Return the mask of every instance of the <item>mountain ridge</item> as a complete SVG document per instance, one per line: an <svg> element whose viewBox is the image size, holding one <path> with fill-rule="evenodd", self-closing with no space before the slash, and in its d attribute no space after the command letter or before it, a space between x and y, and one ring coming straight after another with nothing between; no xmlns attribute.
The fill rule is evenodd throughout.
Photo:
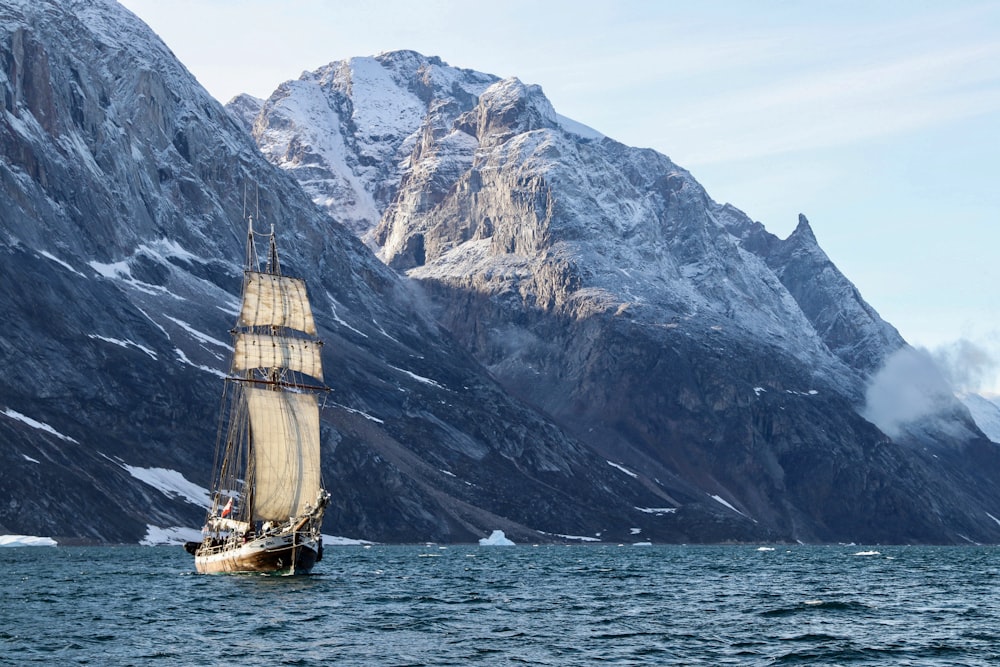
<svg viewBox="0 0 1000 667"><path fill-rule="evenodd" d="M237 219L247 200L260 223L277 222L285 272L307 278L324 346L325 366L335 370L334 391L323 412L323 467L336 492L328 514L332 532L385 541L474 541L503 523L510 535L551 542L544 533L582 534L598 516L625 536L635 505L650 505L656 494L609 468L528 407L510 397L430 319L407 286L345 228L322 215L287 174L267 164L239 123L206 93L146 26L114 2L0 3L0 68L3 106L0 118L0 208L3 214L3 274L10 335L0 345L4 367L19 370L0 384L0 436L5 442L0 489L0 524L17 533L55 535L62 541L135 542L168 529L198 530L206 508L165 481L181 479L207 489L221 385L240 276L246 225Z"/></svg>
<svg viewBox="0 0 1000 667"><path fill-rule="evenodd" d="M385 262L419 282L433 298L441 322L513 393L540 409L600 454L660 466L659 472L687 489L682 477L696 478L710 496L719 493L748 516L772 515L784 531L801 531L798 502L811 503L813 513L823 513L822 501L803 486L800 499L773 504L787 489L784 479L817 474L812 468L856 458L856 474L866 477L864 447L887 442L899 459L880 462L897 497L925 495L933 461L913 461L915 443L893 442L862 416L868 383L889 358L909 348L894 327L883 321L821 249L805 215L789 238L780 240L733 206L715 203L688 172L653 150L628 148L600 134L568 132L540 89L514 79L496 80L474 100L459 100L440 88L421 121L394 127L396 166L356 182L360 186L377 182L385 205L379 217L355 228ZM776 411L785 411L771 396L799 396L839 415L836 419L812 418L846 434L839 438L813 434L825 447L798 445L812 451L807 468L795 461L803 455L775 439ZM252 131L265 152L275 141L266 130L269 113L309 136L347 134L357 138L349 118L321 127L294 115L292 100L274 98L262 111ZM983 436L956 401L948 398L956 430L939 422L922 426L929 440L973 443ZM741 464L704 458L714 440L729 440L731 448L768 446ZM679 387L649 386L640 376L659 364L684 378ZM607 388L617 383L620 395L650 397L677 413L664 423L655 407L625 404ZM864 516L880 505L880 490L870 485L852 509ZM344 88L327 91L341 109L359 109L345 101L353 92ZM803 531L796 536L810 540L843 539L831 533ZM759 468L759 489L740 480L750 469ZM323 164L328 173L352 171L352 162ZM889 480L905 468L925 481ZM347 78L354 59L329 65ZM384 54L372 59L391 71L394 60ZM427 60L425 68L447 67L439 59ZM720 429L707 426L718 419L731 422ZM990 520L981 514L975 522L988 529ZM388 198L384 187L399 183ZM757 500L740 502L741 493ZM883 516L887 525L899 516Z"/></svg>
<svg viewBox="0 0 1000 667"><path fill-rule="evenodd" d="M285 269L307 280L334 390L322 413L323 471L333 494L325 532L391 542L471 542L499 528L518 542L582 540L691 542L759 540L945 542L1000 540L1000 500L986 483L997 479L996 447L967 427L960 439L930 425L896 442L857 413L866 370L833 353L754 243L781 248L733 208L713 202L689 173L653 151L629 148L558 115L537 86L449 67L439 60L404 51L326 66L258 101L242 96L227 114L144 24L112 1L18 2L0 1L0 263L9 335L0 341L0 358L10 371L0 382L0 523L9 531L93 542L134 542L202 523L220 392L247 227L237 215L248 201L260 225L276 222ZM836 296L841 277L831 273L831 288L806 294L821 314L844 305ZM863 318L847 329L861 342L870 335ZM888 352L875 337L869 357ZM650 262L644 272L618 258ZM957 412L941 419L966 428Z"/></svg>

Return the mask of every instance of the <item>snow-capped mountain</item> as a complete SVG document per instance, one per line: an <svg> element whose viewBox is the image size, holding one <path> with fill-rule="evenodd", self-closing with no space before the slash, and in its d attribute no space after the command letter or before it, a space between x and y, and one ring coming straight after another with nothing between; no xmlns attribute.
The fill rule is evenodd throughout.
<svg viewBox="0 0 1000 667"><path fill-rule="evenodd" d="M260 139L260 150L273 162L292 173L317 204L327 209L333 217L361 236L375 225L398 185L402 166L416 142L415 130L429 118L446 126L487 87L496 81L495 77L445 66L440 60L405 51L387 54L380 59L358 58L330 65L281 85L266 102L257 102L264 112L252 115L254 100L241 95L227 105ZM443 102L438 94L439 90L449 90L449 99Z"/></svg>
<svg viewBox="0 0 1000 667"><path fill-rule="evenodd" d="M724 327L740 327L765 342L794 350L802 360L850 382L877 369L888 354L905 344L894 329L882 321L820 249L804 217L794 235L782 242L733 206L715 204L689 173L654 151L628 148L556 113L539 87L448 66L438 59L404 51L334 63L280 86L265 103L238 97L228 106L252 130L265 156L294 175L318 204L374 244L384 261L419 278L469 276L506 264L515 274L519 265L582 267L587 276L581 288L607 297L607 306L657 310L656 317L715 312ZM528 199L552 195L552 208L526 220L538 208ZM514 192L523 202L489 200L490 194ZM456 202L474 198L478 210L456 210ZM534 179L532 183L515 184L518 177Z"/></svg>
<svg viewBox="0 0 1000 667"><path fill-rule="evenodd" d="M658 153L625 147L558 115L538 88L450 66L408 51L337 63L281 87L267 101L241 96L225 112L144 24L111 0L0 0L0 299L8 325L0 342L0 532L106 542L177 538L201 525L216 433L216 415L242 269L245 202L262 225L276 224L285 272L307 279L333 392L322 413L323 472L333 497L324 532L381 541L471 541L499 529L516 541L564 540L567 536L674 541L757 540L1000 541L1000 454L961 410L893 439L861 415L868 379L903 343L825 257L804 220L790 239L776 239L733 207L714 203L690 175Z"/></svg>
<svg viewBox="0 0 1000 667"><path fill-rule="evenodd" d="M284 271L308 282L333 391L323 411L323 470L333 497L325 532L382 541L473 540L499 528L515 539L539 541L556 534L626 536L634 526L665 540L679 527L706 536L760 534L751 524L694 506L671 527L635 507L663 507L666 495L611 467L534 410L513 398L428 315L408 284L375 257L354 235L319 211L292 178L266 161L240 123L209 96L146 25L111 0L1 0L0 9L0 270L6 326L0 353L5 372L0 384L0 532L106 542L179 537L201 527L215 445L216 419L243 266L246 201L262 225L276 224Z"/></svg>
<svg viewBox="0 0 1000 667"><path fill-rule="evenodd" d="M462 70L412 52L394 52L332 64L279 87L248 125L268 159L289 171L334 218L346 219L387 264L413 278L435 303L439 319L511 392L535 406L600 455L644 472L646 482L677 497L719 497L755 521L798 539L903 541L943 539L997 528L979 507L995 507L999 458L956 400L936 418L891 439L863 416L868 387L887 360L909 348L892 326L883 321L823 252L803 215L794 233L782 241L731 205L715 203L689 173L656 151L630 148L557 114L539 87ZM968 466L967 456L985 457L991 466ZM942 507L928 517L916 507Z"/></svg>

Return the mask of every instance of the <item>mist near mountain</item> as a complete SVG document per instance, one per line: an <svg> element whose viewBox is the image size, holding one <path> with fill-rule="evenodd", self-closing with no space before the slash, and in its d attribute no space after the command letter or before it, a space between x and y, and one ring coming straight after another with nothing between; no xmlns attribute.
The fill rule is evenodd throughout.
<svg viewBox="0 0 1000 667"><path fill-rule="evenodd" d="M954 389L944 376L930 353L923 349L903 348L893 354L873 377L867 389L864 416L875 424L890 437L896 438L903 434L908 425L940 417L945 418L954 410Z"/></svg>
<svg viewBox="0 0 1000 667"><path fill-rule="evenodd" d="M937 364L956 391L965 392L977 392L988 388L988 382L995 376L1000 364L987 349L967 339L962 339L934 349L932 355Z"/></svg>

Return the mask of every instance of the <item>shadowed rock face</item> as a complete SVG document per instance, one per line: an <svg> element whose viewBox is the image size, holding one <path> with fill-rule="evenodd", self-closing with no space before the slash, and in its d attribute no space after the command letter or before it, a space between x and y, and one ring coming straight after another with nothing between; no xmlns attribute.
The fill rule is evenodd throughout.
<svg viewBox="0 0 1000 667"><path fill-rule="evenodd" d="M710 541L776 539L916 541L996 540L996 448L970 428L908 430L908 440L891 441L857 414L867 377L902 341L857 295L805 232L778 241L735 209L713 203L690 175L656 152L630 149L558 116L537 87L464 70L407 51L335 64L282 86L268 101L239 100L231 116L210 98L150 30L112 1L0 2L0 276L7 334L0 339L0 524L8 531L101 542L138 541L149 527L200 526L212 460L220 393L242 269L245 201L262 226L277 225L284 271L307 279L333 390L323 409L323 472L333 497L325 532L384 541L472 541L498 528L518 542L599 536L605 540ZM967 427L959 411L947 423Z"/></svg>
<svg viewBox="0 0 1000 667"><path fill-rule="evenodd" d="M869 379L906 342L866 302L823 252L804 217L789 239L779 239L734 207L715 203L689 173L654 151L631 149L557 115L538 87L476 75L407 53L338 62L279 88L252 123L258 144L336 215L336 198L291 162L275 158L274 146L338 141L357 150L342 157L309 153L331 179L367 192L376 209L355 226L387 264L416 280L431 300L438 320L514 395L536 408L601 457L621 464L671 499L669 507L712 506L752 520L754 527L791 540L933 542L998 539L996 516L998 453L955 403L946 419L893 440L860 416ZM373 117L367 82L380 81L380 120L392 127L390 143L368 144L351 119ZM325 124L298 111L328 95L330 108L351 110ZM390 164L357 166L375 150L394 155ZM411 72L432 83L413 101ZM398 100L399 114L386 112L386 99Z"/></svg>
<svg viewBox="0 0 1000 667"><path fill-rule="evenodd" d="M634 508L664 506L664 492L607 464L539 412L512 396L427 313L424 298L374 256L351 232L316 209L292 178L263 159L241 124L208 96L148 29L114 2L0 2L0 253L6 335L0 339L0 440L0 525L11 532L48 535L71 541L137 542L150 527L200 527L213 458L217 415L242 269L246 225L240 219L246 200L262 227L277 225L284 272L306 278L324 345L324 364L333 390L323 409L323 474L333 497L325 532L384 541L473 541L499 528L520 541L558 540L560 534L625 539L634 527L659 540L761 535L749 521L709 506L688 508L665 520ZM358 157L358 165L380 164L378 152Z"/></svg>

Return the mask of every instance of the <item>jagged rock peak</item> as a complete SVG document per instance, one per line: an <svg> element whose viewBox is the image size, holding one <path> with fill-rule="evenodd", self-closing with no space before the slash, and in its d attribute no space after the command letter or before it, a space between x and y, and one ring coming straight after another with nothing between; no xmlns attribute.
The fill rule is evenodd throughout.
<svg viewBox="0 0 1000 667"><path fill-rule="evenodd" d="M264 104L264 100L245 93L243 93L234 97L226 104L226 108L248 131L252 131L254 120L260 112Z"/></svg>
<svg viewBox="0 0 1000 667"><path fill-rule="evenodd" d="M815 245L817 244L817 240L807 218L804 214L800 213L798 216L798 223L795 229L789 237L790 241L793 237L797 240Z"/></svg>
<svg viewBox="0 0 1000 667"><path fill-rule="evenodd" d="M429 105L433 100L446 96L455 97L471 105L480 91L499 79L495 76L466 69L453 67L437 56L425 56L412 50L383 51L375 56L354 57L344 60L334 61L300 77L299 82L317 81L324 90L337 90L353 96L355 87L360 85L363 93L380 93L391 96L394 89L415 95L424 105ZM279 90L295 83L290 81L282 85Z"/></svg>
<svg viewBox="0 0 1000 667"><path fill-rule="evenodd" d="M294 174L310 196L334 218L362 237L373 229L393 197L402 169L428 128L450 128L456 118L476 108L481 93L500 79L495 76L449 66L438 57L427 57L413 51L391 51L372 56L335 61L278 86L249 124L262 152L273 162ZM238 117L247 106L233 103L228 108Z"/></svg>
<svg viewBox="0 0 1000 667"><path fill-rule="evenodd" d="M449 67L448 63L444 62L439 56L426 56L416 51L407 49L401 49L399 50L390 50L379 52L374 58L385 65L393 65L403 69L408 68L415 70L428 65Z"/></svg>
<svg viewBox="0 0 1000 667"><path fill-rule="evenodd" d="M514 76L495 83L483 92L479 99L479 104L476 110L476 128L475 133L481 140L491 144L504 141L513 136L539 129L556 127L558 123L555 111L539 85L526 85Z"/></svg>

